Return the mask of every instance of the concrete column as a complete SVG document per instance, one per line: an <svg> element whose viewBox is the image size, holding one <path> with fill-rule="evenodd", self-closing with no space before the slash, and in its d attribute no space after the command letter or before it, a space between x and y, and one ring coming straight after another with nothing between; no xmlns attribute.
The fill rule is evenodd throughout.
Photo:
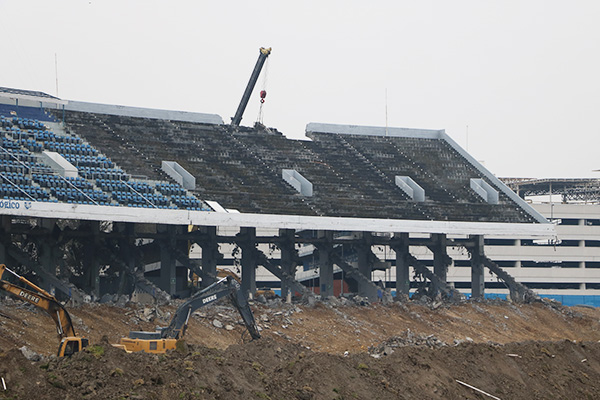
<svg viewBox="0 0 600 400"><path fill-rule="evenodd" d="M99 221L91 221L89 223L91 235L90 239L85 242L85 252L83 261L84 265L84 269L89 277L88 284L93 296L98 299L101 297L100 286L100 267L97 254L100 242L99 233ZM52 262L50 254L50 260L43 259L40 260L45 269L52 273L56 271L50 271L47 266L47 262Z"/></svg>
<svg viewBox="0 0 600 400"><path fill-rule="evenodd" d="M7 255L6 246L4 242L0 242L0 263L2 263L10 267L10 266L7 260Z"/></svg>
<svg viewBox="0 0 600 400"><path fill-rule="evenodd" d="M256 291L256 270L257 266L256 247L256 228L252 227L242 227L240 230L240 242L239 244L242 250L242 257L241 261L242 273L242 289L247 293L250 298L253 298Z"/></svg>
<svg viewBox="0 0 600 400"><path fill-rule="evenodd" d="M202 249L202 288L206 287L215 282L215 278L217 274L217 263L220 258L219 247L216 237L216 227L212 226L200 227L200 230L206 234L206 240L199 244Z"/></svg>
<svg viewBox="0 0 600 400"><path fill-rule="evenodd" d="M404 295L408 296L410 292L410 283L409 264L406 260L406 256L409 252L409 233L396 233L393 238L398 239L398 243L392 247L396 254L396 299L400 300L403 297L399 295Z"/></svg>
<svg viewBox="0 0 600 400"><path fill-rule="evenodd" d="M160 247L161 269L160 274L160 287L171 295L175 295L177 291L176 260L174 250L176 247L176 227L172 225L166 225L168 226L158 227L162 232L166 233L167 238L160 241Z"/></svg>
<svg viewBox="0 0 600 400"><path fill-rule="evenodd" d="M11 244L10 236L12 217L4 215L6 216L0 216L0 262L11 268L11 265L7 257L8 257L7 247Z"/></svg>
<svg viewBox="0 0 600 400"><path fill-rule="evenodd" d="M372 276L372 263L370 259L371 251L371 245L372 241L370 232L362 232L362 241L358 248L358 268L360 273L364 276L371 282ZM367 286L363 283L359 281L358 284L358 295L360 296L367 297L372 292L372 288Z"/></svg>
<svg viewBox="0 0 600 400"><path fill-rule="evenodd" d="M43 269L53 276L56 275L57 258L55 253L56 245L56 238L53 234L56 226L56 219L40 219L40 227L44 229L47 233L43 238L40 244L40 251L38 259ZM44 282L45 287L50 293L54 293L55 288L47 282ZM90 245L86 246L90 251ZM91 251L94 250L92 245Z"/></svg>
<svg viewBox="0 0 600 400"><path fill-rule="evenodd" d="M281 267L284 273L293 278L295 278L296 269L295 254L295 229L279 229L279 235L282 240L279 246L281 253ZM286 299L290 290L290 289L286 281L282 279L281 284L281 297Z"/></svg>
<svg viewBox="0 0 600 400"><path fill-rule="evenodd" d="M445 234L432 234L431 237L433 241L432 250L434 254L434 273L443 283L447 283L447 271L449 263L448 264L449 257L447 253L446 245L447 239ZM433 295L437 294L440 289L434 282L432 285L434 290Z"/></svg>
<svg viewBox="0 0 600 400"><path fill-rule="evenodd" d="M470 237L474 245L471 255L471 288L472 292L471 297L478 299L484 297L485 287L485 272L484 265L481 258L484 256L484 237L481 235L471 235Z"/></svg>
<svg viewBox="0 0 600 400"><path fill-rule="evenodd" d="M320 288L320 294L323 299L333 295L333 285L334 281L333 266L333 262L331 256L333 249L332 241L333 237L333 231L319 231L318 236L321 239L326 239L326 243L319 243L318 247L319 251Z"/></svg>
<svg viewBox="0 0 600 400"><path fill-rule="evenodd" d="M119 241L120 253L120 257L124 262L124 268L120 272L120 277L118 290L118 294L124 294L126 285L128 273L130 271L135 271L136 262L135 257L136 252L135 249L135 223L125 223L124 233L127 236Z"/></svg>

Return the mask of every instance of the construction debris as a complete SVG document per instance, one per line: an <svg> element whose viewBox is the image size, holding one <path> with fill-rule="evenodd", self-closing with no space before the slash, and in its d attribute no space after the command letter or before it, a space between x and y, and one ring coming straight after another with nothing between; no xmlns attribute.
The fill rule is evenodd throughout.
<svg viewBox="0 0 600 400"><path fill-rule="evenodd" d="M433 349L447 346L448 345L433 335L421 335L413 333L409 328L404 334L404 335L392 337L378 345L369 347L368 351L371 356L378 359L379 357L392 354L395 348L411 346L418 346L416 347L424 346Z"/></svg>

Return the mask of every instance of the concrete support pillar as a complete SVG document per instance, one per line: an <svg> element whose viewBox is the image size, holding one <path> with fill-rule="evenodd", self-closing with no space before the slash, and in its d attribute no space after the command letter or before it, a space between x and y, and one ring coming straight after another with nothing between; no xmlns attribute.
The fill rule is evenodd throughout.
<svg viewBox="0 0 600 400"><path fill-rule="evenodd" d="M370 258L371 254L371 245L372 241L370 232L362 232L362 241L358 248L358 269L360 273L364 276L370 281L372 277L372 263ZM368 287L360 281L358 283L358 295L360 296L367 297L371 293L372 289L370 286Z"/></svg>
<svg viewBox="0 0 600 400"><path fill-rule="evenodd" d="M123 269L120 272L118 294L123 294L125 291L128 273L135 271L136 262L135 257L136 252L135 249L135 223L125 223L124 230L125 237L119 241L120 257L124 263Z"/></svg>
<svg viewBox="0 0 600 400"><path fill-rule="evenodd" d="M11 243L10 239L10 235L12 220L12 216L0 216L0 263L6 264L9 268L12 266L8 259L7 245L8 247Z"/></svg>
<svg viewBox="0 0 600 400"><path fill-rule="evenodd" d="M409 233L396 233L393 239L397 239L397 243L392 247L396 254L396 299L400 300L404 295L408 296L410 292L410 283L409 264L406 257L409 253Z"/></svg>
<svg viewBox="0 0 600 400"><path fill-rule="evenodd" d="M4 242L0 242L0 263L2 263L8 266L11 264L7 261L7 255L6 246Z"/></svg>
<svg viewBox="0 0 600 400"><path fill-rule="evenodd" d="M46 231L47 233L39 244L40 246L39 250L40 250L38 259L43 269L52 275L56 275L56 270L55 239L53 233L56 226L56 219L40 219L40 227ZM52 293L54 288L46 284L46 289ZM94 251L93 247L90 251Z"/></svg>
<svg viewBox="0 0 600 400"><path fill-rule="evenodd" d="M241 268L242 266L242 289L247 293L250 298L253 298L256 291L256 270L257 266L256 245L256 228L252 227L242 227L239 234L240 240L239 244L242 251Z"/></svg>
<svg viewBox="0 0 600 400"><path fill-rule="evenodd" d="M295 229L279 229L279 235L282 240L279 246L281 253L281 267L284 273L294 278L296 273L295 248ZM290 288L288 284L285 280L281 280L281 298L287 299Z"/></svg>
<svg viewBox="0 0 600 400"><path fill-rule="evenodd" d="M450 264L446 246L447 242L447 238L445 234L432 234L431 236L433 244L432 243L431 249L434 254L434 273L444 284L447 283L447 272L449 264ZM437 287L437 284L432 282L433 288L433 295L437 294L441 288Z"/></svg>
<svg viewBox="0 0 600 400"><path fill-rule="evenodd" d="M202 249L202 287L204 288L215 282L217 273L217 264L220 258L219 247L216 236L216 227L212 226L208 226L206 227L201 227L200 230L205 233L206 239L199 243Z"/></svg>
<svg viewBox="0 0 600 400"><path fill-rule="evenodd" d="M319 252L320 287L320 294L323 299L334 295L333 288L334 278L332 257L333 247L332 243L333 235L333 231L319 231L317 236L321 239L325 239L325 243L320 242L318 246Z"/></svg>
<svg viewBox="0 0 600 400"><path fill-rule="evenodd" d="M88 281L89 289L94 297L98 299L101 297L100 286L100 266L98 256L97 256L100 243L100 230L99 221L89 221L91 236L85 243L85 252L83 261L84 265L84 269L89 277ZM50 254L50 260L40 259L40 260L45 270L54 274L55 272L48 269L47 263L50 263L52 258Z"/></svg>
<svg viewBox="0 0 600 400"><path fill-rule="evenodd" d="M484 237L481 235L472 235L470 237L473 242L474 246L471 252L471 288L472 292L471 297L473 298L480 299L484 297L485 287L485 271L483 262L484 250Z"/></svg>
<svg viewBox="0 0 600 400"><path fill-rule="evenodd" d="M160 257L161 261L160 282L160 288L164 290L171 295L175 295L177 291L176 259L174 250L176 247L176 226L170 225L159 227L161 232L166 233L166 239L161 240L160 245Z"/></svg>

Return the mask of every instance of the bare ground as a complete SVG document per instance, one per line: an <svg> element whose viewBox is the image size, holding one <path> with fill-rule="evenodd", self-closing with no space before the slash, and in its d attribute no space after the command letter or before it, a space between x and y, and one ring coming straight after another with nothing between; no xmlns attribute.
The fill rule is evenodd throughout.
<svg viewBox="0 0 600 400"><path fill-rule="evenodd" d="M122 307L95 304L69 309L79 333L98 346L67 359L59 360L52 357L59 343L50 317L32 307L13 300L0 301L0 377L5 379L7 390L0 385L0 398L31 399L81 398L100 399L357 399L493 399L457 382L461 381L500 399L600 399L600 310L543 303L517 305L504 302L469 302L458 305L433 307L413 303L365 306L318 303L314 306L257 303L253 308L264 338L253 342L243 342L244 329L232 307L220 305L210 307L194 314L186 338L186 346L165 355L127 354L109 346L130 330L150 330L167 324L176 305L146 308L132 304ZM45 357L35 362L27 360L18 349L24 345Z"/></svg>

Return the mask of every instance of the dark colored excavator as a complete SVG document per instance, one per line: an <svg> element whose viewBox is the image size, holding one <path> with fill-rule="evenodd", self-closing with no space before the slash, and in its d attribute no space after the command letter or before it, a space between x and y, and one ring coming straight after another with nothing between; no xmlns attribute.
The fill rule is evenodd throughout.
<svg viewBox="0 0 600 400"><path fill-rule="evenodd" d="M121 338L120 343L112 346L121 348L128 352L164 353L168 350L175 349L177 342L184 337L190 317L195 310L212 303L227 295L240 314L247 329L253 340L261 337L245 294L242 290L240 284L229 275L197 293L178 308L169 325L154 332L131 331L128 338Z"/></svg>
<svg viewBox="0 0 600 400"><path fill-rule="evenodd" d="M4 290L16 297L38 307L47 313L55 322L60 342L57 355L60 357L69 356L81 350L89 345L88 339L77 336L75 331L69 314L61 303L52 295L23 277L7 268L5 264L0 264L0 289ZM22 287L2 279L5 272L8 272L18 279L20 283L28 287Z"/></svg>

